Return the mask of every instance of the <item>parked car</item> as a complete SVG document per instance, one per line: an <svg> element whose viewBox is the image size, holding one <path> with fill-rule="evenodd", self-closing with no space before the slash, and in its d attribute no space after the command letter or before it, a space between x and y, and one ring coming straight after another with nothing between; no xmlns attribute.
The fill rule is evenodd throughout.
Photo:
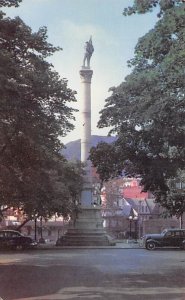
<svg viewBox="0 0 185 300"><path fill-rule="evenodd" d="M143 236L142 241L143 246L148 250L153 250L157 247L179 247L183 249L185 249L185 229L164 229L161 234L147 234Z"/></svg>
<svg viewBox="0 0 185 300"><path fill-rule="evenodd" d="M33 248L37 246L37 242L36 242L30 237L25 236L20 233L19 231L11 230L0 230L0 249L21 249L19 250L24 249Z"/></svg>

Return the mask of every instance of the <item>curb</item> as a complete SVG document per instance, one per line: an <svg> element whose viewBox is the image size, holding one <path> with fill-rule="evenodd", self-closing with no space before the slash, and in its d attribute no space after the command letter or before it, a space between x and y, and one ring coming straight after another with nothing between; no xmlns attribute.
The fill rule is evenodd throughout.
<svg viewBox="0 0 185 300"><path fill-rule="evenodd" d="M43 246L39 245L35 250L54 250L71 249L142 249L143 247L139 245L134 245L126 244L124 245L106 246L58 246L52 245L54 246L41 245Z"/></svg>

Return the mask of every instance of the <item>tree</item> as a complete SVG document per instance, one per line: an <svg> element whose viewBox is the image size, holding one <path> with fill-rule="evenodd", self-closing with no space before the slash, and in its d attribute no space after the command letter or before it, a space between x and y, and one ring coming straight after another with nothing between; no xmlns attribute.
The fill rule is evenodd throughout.
<svg viewBox="0 0 185 300"><path fill-rule="evenodd" d="M178 172L176 178L172 178L168 180L168 184L169 188L167 192L164 197L160 195L160 201L161 205L165 207L168 210L164 212L164 216L176 216L180 221L180 226L182 229L182 225L183 221L182 218L183 214L185 211L185 175L184 171Z"/></svg>
<svg viewBox="0 0 185 300"><path fill-rule="evenodd" d="M95 167L100 179L100 180L103 185L103 182L120 175L122 174L122 162L120 162L120 166L118 168L119 162L119 157L117 154L117 150L114 146L113 144L109 144L105 142L99 142L96 147L92 147L90 150L90 155L89 157L92 162L94 167Z"/></svg>
<svg viewBox="0 0 185 300"><path fill-rule="evenodd" d="M18 7L20 2L22 2L22 0L0 0L0 7L5 7L5 6L9 7L13 6Z"/></svg>
<svg viewBox="0 0 185 300"><path fill-rule="evenodd" d="M24 224L28 221L35 218L42 217L47 219L54 215L61 216L61 215L66 219L73 215L73 212L76 206L79 201L80 194L82 186L82 181L83 169L80 162L71 163L66 160L61 163L61 158L59 155L53 166L48 172L48 175L45 171L40 172L39 176L35 178L35 186L33 190L32 182L29 183L30 177L24 179L23 185L23 189L24 197L27 201L20 202L19 207L20 211L23 211L25 218ZM22 224L19 226L22 227Z"/></svg>
<svg viewBox="0 0 185 300"><path fill-rule="evenodd" d="M14 19L7 18L5 14L0 12L0 131L0 203L3 209L10 207L18 207L24 211L28 216L37 215L48 216L56 212L66 215L71 211L71 199L77 196L81 182L81 170L79 166L78 172L58 153L63 146L59 139L74 127L70 121L74 119L73 114L75 110L68 106L68 103L75 101L75 92L68 88L66 79L61 79L58 74L53 68L52 64L48 63L47 57L60 50L60 47L55 47L47 42L47 31L46 27L42 27L35 34L18 16ZM5 0L0 2L0 7L5 6L18 5L20 0L11 1ZM66 176L70 173L70 179ZM79 186L75 183L78 181Z"/></svg>
<svg viewBox="0 0 185 300"><path fill-rule="evenodd" d="M133 68L132 71L118 87L111 89L112 95L106 101L105 107L101 112L101 117L98 124L99 128L112 126L112 132L118 136L117 141L112 145L115 149L118 159L118 169L120 169L120 161L122 161L122 166L126 174L133 175L141 175L142 179L141 183L144 187L144 191L151 190L156 197L156 201L169 209L170 180L177 178L179 171L185 169L185 87L184 76L185 54L185 36L184 32L185 24L185 5L184 1L161 0L139 1L135 0L133 6L124 10L124 15L130 15L134 13L144 13L152 10L154 7L159 6L160 10L158 14L159 19L154 28L139 40L135 48L135 57L127 63ZM109 159L109 169L114 165L113 170L115 170L115 160ZM96 164L101 163L101 161L98 157L98 147L96 156L94 151L94 159L97 159Z"/></svg>

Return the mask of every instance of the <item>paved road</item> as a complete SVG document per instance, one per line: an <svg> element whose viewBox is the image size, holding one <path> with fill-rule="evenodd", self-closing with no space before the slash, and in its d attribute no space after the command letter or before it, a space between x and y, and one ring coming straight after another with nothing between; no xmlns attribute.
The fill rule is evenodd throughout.
<svg viewBox="0 0 185 300"><path fill-rule="evenodd" d="M185 251L177 250L161 250L149 251L142 249L63 249L61 250L28 251L23 253L17 252L4 254L0 253L0 296L5 300L65 300L69 299L76 300L82 299L87 300L91 299L98 300L125 300L129 299L148 300L160 300L164 299L181 300L185 300Z"/></svg>

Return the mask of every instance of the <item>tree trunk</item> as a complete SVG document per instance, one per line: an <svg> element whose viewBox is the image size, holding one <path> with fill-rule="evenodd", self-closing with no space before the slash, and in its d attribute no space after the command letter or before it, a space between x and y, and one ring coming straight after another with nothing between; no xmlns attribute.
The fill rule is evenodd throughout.
<svg viewBox="0 0 185 300"><path fill-rule="evenodd" d="M22 224L20 224L17 228L17 230L20 230L26 223L30 221L30 219L25 219L27 220L24 220Z"/></svg>
<svg viewBox="0 0 185 300"><path fill-rule="evenodd" d="M183 218L182 220L183 214L181 214L181 216L179 218L179 224L181 230L183 226Z"/></svg>

